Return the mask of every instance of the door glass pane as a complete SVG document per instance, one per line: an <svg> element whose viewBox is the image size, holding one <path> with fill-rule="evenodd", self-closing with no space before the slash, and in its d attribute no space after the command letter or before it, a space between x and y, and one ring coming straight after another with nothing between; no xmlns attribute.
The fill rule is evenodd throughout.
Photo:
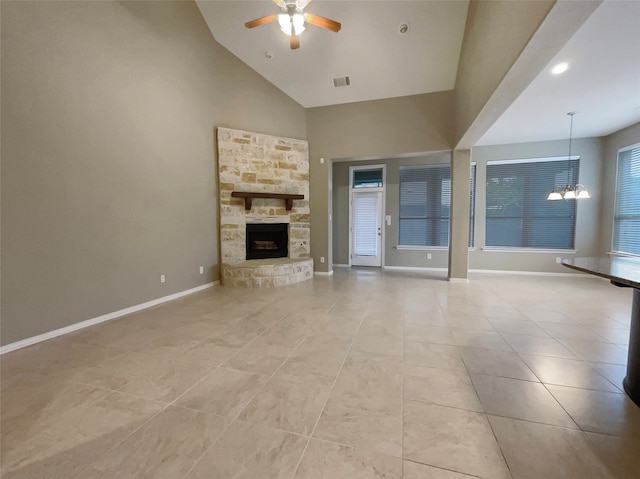
<svg viewBox="0 0 640 479"><path fill-rule="evenodd" d="M354 194L354 243L355 254L359 256L377 256L377 236L378 238L377 209L378 193L362 193L360 194Z"/></svg>

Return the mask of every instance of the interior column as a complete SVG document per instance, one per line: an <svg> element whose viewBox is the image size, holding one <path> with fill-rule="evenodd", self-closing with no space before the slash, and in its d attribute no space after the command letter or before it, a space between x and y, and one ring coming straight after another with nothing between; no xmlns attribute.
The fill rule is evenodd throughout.
<svg viewBox="0 0 640 479"><path fill-rule="evenodd" d="M448 275L449 281L468 281L469 239L470 189L470 179L471 161L470 150L453 150L451 164L451 187L450 220L449 253Z"/></svg>

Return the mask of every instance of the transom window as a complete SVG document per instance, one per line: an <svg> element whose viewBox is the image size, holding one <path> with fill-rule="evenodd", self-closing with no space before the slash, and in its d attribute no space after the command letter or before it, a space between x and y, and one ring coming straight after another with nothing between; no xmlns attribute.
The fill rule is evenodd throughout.
<svg viewBox="0 0 640 479"><path fill-rule="evenodd" d="M353 169L353 179L352 188L379 188L383 186L383 173L381 168L375 169Z"/></svg>

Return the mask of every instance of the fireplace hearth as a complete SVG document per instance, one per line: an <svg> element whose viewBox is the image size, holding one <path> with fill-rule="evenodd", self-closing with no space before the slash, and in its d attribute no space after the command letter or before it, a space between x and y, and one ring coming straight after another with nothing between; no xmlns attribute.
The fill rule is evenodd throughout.
<svg viewBox="0 0 640 479"><path fill-rule="evenodd" d="M288 224L282 223L252 224L246 224L246 260L256 259L279 258L284 258L288 257Z"/></svg>

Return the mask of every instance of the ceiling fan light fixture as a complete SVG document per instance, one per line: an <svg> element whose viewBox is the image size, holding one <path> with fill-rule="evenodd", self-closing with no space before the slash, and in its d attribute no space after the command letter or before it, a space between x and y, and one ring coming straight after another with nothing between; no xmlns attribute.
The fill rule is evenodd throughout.
<svg viewBox="0 0 640 479"><path fill-rule="evenodd" d="M291 36L292 32L291 25L293 21L293 28L297 36L305 30L304 22L305 24L305 18L303 14L297 13L290 15L286 13L278 14L278 21L281 31L287 35Z"/></svg>

